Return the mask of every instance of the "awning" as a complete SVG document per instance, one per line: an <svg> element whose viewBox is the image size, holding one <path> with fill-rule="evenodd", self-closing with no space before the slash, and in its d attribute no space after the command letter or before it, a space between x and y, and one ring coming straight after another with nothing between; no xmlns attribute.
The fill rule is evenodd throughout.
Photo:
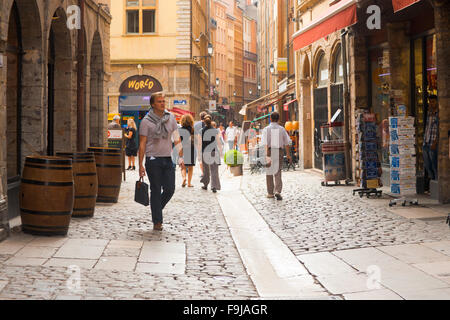
<svg viewBox="0 0 450 320"><path fill-rule="evenodd" d="M395 12L399 11L411 5L420 1L421 0L392 0L392 3L394 11Z"/></svg>
<svg viewBox="0 0 450 320"><path fill-rule="evenodd" d="M310 44L336 31L357 23L357 8L356 4L357 0L342 0L331 7L320 17L304 28L298 31L293 35L294 51L301 49Z"/></svg>
<svg viewBox="0 0 450 320"><path fill-rule="evenodd" d="M169 111L175 114L182 115L180 116L184 115L189 114L193 116L196 114L187 110L182 109L175 107L171 109Z"/></svg>
<svg viewBox="0 0 450 320"><path fill-rule="evenodd" d="M244 105L239 112L239 114L246 116L244 115L246 115L247 105Z"/></svg>
<svg viewBox="0 0 450 320"><path fill-rule="evenodd" d="M263 119L270 116L272 114L270 113L267 114L258 118L254 119L251 121L252 123L259 120Z"/></svg>
<svg viewBox="0 0 450 320"><path fill-rule="evenodd" d="M297 99L294 99L288 102L283 105L283 111L289 111L289 105L292 103L297 101Z"/></svg>
<svg viewBox="0 0 450 320"><path fill-rule="evenodd" d="M283 106L285 106L285 107L292 103L297 101L297 99L294 99L284 104Z"/></svg>
<svg viewBox="0 0 450 320"><path fill-rule="evenodd" d="M177 121L180 121L181 117L185 115L190 114L192 116L194 116L196 114L187 110L182 109L175 107L169 110L169 111L174 114L175 117Z"/></svg>

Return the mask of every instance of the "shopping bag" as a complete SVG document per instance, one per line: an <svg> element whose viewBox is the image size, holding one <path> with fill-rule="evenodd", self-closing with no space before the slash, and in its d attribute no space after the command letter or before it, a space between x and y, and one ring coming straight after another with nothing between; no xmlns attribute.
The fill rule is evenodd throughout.
<svg viewBox="0 0 450 320"><path fill-rule="evenodd" d="M148 185L144 181L142 176L137 182L136 180L135 193L135 201L145 206L149 206L149 190Z"/></svg>

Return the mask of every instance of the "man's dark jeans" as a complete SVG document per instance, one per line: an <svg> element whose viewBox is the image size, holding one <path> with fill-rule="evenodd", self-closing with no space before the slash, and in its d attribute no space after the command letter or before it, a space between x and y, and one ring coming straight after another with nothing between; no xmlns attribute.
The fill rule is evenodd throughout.
<svg viewBox="0 0 450 320"><path fill-rule="evenodd" d="M175 189L175 165L172 161L172 157L159 157L152 160L147 156L145 165L148 178L150 182L150 201L152 216L152 221L154 224L163 222L162 211L173 196Z"/></svg>
<svg viewBox="0 0 450 320"><path fill-rule="evenodd" d="M437 162L438 164L437 150L432 150L430 145L425 144L422 149L423 153L424 162L424 166L427 172L430 179L433 180L437 179L438 176L437 171Z"/></svg>

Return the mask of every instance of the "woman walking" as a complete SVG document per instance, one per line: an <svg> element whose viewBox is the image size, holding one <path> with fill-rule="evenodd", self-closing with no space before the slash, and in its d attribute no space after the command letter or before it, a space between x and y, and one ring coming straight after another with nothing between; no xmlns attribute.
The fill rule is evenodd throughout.
<svg viewBox="0 0 450 320"><path fill-rule="evenodd" d="M194 124L194 118L190 115L184 115L181 119L181 126L178 130L181 138L183 150L183 158L186 169L182 168L181 172L183 180L182 187L186 187L186 172L187 174L187 179L188 187L194 187L191 183L195 164L195 147Z"/></svg>
<svg viewBox="0 0 450 320"><path fill-rule="evenodd" d="M135 123L133 119L131 119L131 118L127 120L127 125L126 133L124 134L127 139L126 142L126 146L125 151L128 158L129 168L128 166L127 170L135 170L135 158L137 155L137 151L138 149L136 141L137 128Z"/></svg>
<svg viewBox="0 0 450 320"><path fill-rule="evenodd" d="M201 130L202 144L202 159L204 171L203 177L200 182L203 183L202 189L207 190L209 184L211 181L211 190L215 193L222 188L221 187L219 177L218 167L220 164L220 156L222 153L222 146L220 134L220 131L212 126L212 122L211 117L207 116L204 121L206 126Z"/></svg>

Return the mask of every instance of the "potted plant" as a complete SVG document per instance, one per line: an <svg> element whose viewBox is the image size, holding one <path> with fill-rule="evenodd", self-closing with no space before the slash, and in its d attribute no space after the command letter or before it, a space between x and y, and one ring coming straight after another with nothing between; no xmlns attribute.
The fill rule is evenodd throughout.
<svg viewBox="0 0 450 320"><path fill-rule="evenodd" d="M225 153L224 157L224 161L229 167L234 176L239 176L243 175L243 168L244 158L242 153L236 150L230 150Z"/></svg>

